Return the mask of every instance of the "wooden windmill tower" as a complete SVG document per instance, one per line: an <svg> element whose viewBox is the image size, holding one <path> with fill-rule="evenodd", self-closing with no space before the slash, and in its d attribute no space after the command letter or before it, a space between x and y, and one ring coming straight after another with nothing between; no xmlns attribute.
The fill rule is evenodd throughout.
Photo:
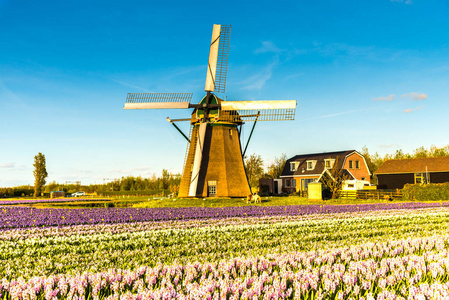
<svg viewBox="0 0 449 300"><path fill-rule="evenodd" d="M246 149L242 152L240 137L241 126L246 122L253 121L254 125L258 121L271 121L294 120L297 100L236 101L229 101L218 98L213 92L224 93L225 89L231 25L214 25L210 50L205 89L207 93L198 104L191 104L192 93L128 93L124 109L194 109L191 118L173 120L166 118L188 140L188 145L179 193L179 197L243 197L249 195L251 192L244 166L244 156ZM190 137L188 137L175 125L176 121L190 121L191 125Z"/></svg>

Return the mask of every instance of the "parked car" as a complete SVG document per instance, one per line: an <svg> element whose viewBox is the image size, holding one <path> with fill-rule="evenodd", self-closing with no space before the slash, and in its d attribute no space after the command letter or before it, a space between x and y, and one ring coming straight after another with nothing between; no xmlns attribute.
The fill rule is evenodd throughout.
<svg viewBox="0 0 449 300"><path fill-rule="evenodd" d="M78 197L85 196L86 194L86 193L82 191L77 191L79 192L72 193L72 195L70 196L74 197Z"/></svg>

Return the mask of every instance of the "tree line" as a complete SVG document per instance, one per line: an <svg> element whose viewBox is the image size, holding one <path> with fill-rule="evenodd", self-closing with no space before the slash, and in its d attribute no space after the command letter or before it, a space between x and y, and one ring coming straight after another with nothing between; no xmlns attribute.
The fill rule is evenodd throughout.
<svg viewBox="0 0 449 300"><path fill-rule="evenodd" d="M433 157L440 157L449 156L449 145L439 148L433 145L428 149L423 146L417 148L411 153L406 153L401 149L396 150L394 154L387 154L383 156L383 157L376 152L374 154L370 154L368 149L365 145L362 149L361 153L364 157L367 163L369 169L371 173L377 170L385 161L395 159L407 159Z"/></svg>
<svg viewBox="0 0 449 300"><path fill-rule="evenodd" d="M47 184L45 180L48 175L45 166L45 156L41 153L35 156L34 169L33 173L35 178L34 186L27 185L15 187L6 187L0 188L0 197L15 197L48 194L52 191L63 191L66 193L73 193L80 190L89 193L96 193L100 195L126 194L131 192L144 191L154 193L163 191L177 194L181 180L181 174L173 174L164 169L160 178L154 174L148 178L129 176L123 177L99 184L83 185L70 183L62 184L54 181ZM371 174L379 168L381 164L387 160L396 159L402 159L449 156L449 145L439 148L433 145L427 149L423 146L417 148L411 153L406 153L401 149L396 150L395 153L382 156L377 152L371 154L365 145L360 153L364 156ZM260 155L254 153L244 159L245 166L249 183L253 187L259 187L259 179L264 178L279 178L284 168L287 158L285 153L276 158L265 169L264 161ZM375 178L372 178L375 184Z"/></svg>

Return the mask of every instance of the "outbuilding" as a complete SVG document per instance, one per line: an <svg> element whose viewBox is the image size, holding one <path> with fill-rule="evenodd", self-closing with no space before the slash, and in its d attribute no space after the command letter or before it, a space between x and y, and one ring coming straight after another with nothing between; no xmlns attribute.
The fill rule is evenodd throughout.
<svg viewBox="0 0 449 300"><path fill-rule="evenodd" d="M449 157L435 157L433 158L421 158L409 159L389 160L384 162L373 174L377 176L378 182L378 188L383 189L402 189L405 184L441 183L449 182Z"/></svg>

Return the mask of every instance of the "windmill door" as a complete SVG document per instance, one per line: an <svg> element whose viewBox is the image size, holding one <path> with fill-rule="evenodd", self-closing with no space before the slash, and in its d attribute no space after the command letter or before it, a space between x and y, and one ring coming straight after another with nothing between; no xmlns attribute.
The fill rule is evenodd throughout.
<svg viewBox="0 0 449 300"><path fill-rule="evenodd" d="M208 197L213 197L217 195L217 181L208 181Z"/></svg>

